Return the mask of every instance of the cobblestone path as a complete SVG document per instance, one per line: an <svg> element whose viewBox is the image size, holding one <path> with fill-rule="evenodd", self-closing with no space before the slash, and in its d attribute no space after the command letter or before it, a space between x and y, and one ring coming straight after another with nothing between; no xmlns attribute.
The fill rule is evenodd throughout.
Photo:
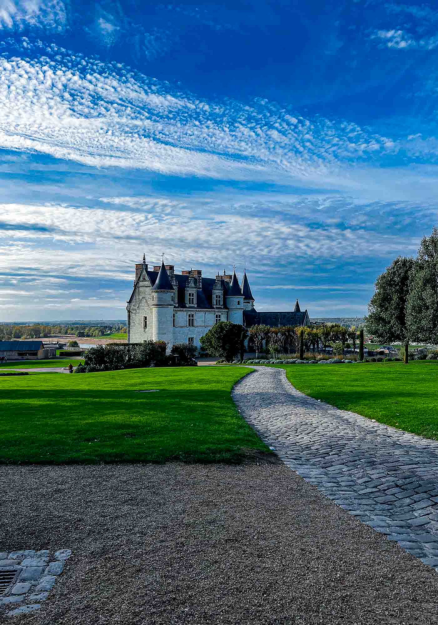
<svg viewBox="0 0 438 625"><path fill-rule="evenodd" d="M351 514L398 543L402 547L438 571L438 442L397 430L351 412L343 411L302 394L289 383L283 369L260 367L236 385L232 395L242 415L258 432L264 441L275 450L284 463Z"/></svg>

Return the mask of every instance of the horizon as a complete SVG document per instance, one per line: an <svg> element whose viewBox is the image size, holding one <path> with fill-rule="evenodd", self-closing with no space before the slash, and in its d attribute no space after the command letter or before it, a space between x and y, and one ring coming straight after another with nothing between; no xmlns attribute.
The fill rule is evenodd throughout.
<svg viewBox="0 0 438 625"><path fill-rule="evenodd" d="M148 264L158 264L163 252L166 264L200 268L206 276L236 264L240 281L246 266L257 311L292 311L296 298L312 319L365 317L376 279L397 255L412 256L437 223L438 147L436 68L438 57L438 10L432 2L357 0L312 0L307 3L260 0L184 1L175 6L154 2L141 6L133 0L37 0L0 3L0 240L0 322L23 323L28 316L64 323L93 316L102 321L123 317L132 286L135 266L145 252Z"/></svg>

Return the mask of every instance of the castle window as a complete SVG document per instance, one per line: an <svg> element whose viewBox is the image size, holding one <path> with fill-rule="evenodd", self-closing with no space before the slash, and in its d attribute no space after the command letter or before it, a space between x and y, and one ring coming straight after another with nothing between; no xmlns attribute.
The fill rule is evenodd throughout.
<svg viewBox="0 0 438 625"><path fill-rule="evenodd" d="M193 292L189 292L188 296L189 304L190 305L194 305L195 303L195 296Z"/></svg>
<svg viewBox="0 0 438 625"><path fill-rule="evenodd" d="M173 326L176 327L176 316L177 315L173 314Z"/></svg>
<svg viewBox="0 0 438 625"><path fill-rule="evenodd" d="M190 327L194 327L195 323L195 317L194 313L189 313L188 316L188 326Z"/></svg>
<svg viewBox="0 0 438 625"><path fill-rule="evenodd" d="M237 305L240 306L240 300L238 300Z"/></svg>
<svg viewBox="0 0 438 625"><path fill-rule="evenodd" d="M216 324L221 322L221 316L220 314L216 314L215 318L215 322Z"/></svg>
<svg viewBox="0 0 438 625"><path fill-rule="evenodd" d="M147 316L144 316L143 321L143 326L144 330L147 329L148 325L148 320Z"/></svg>
<svg viewBox="0 0 438 625"><path fill-rule="evenodd" d="M216 306L220 306L221 304L221 296L220 294L216 294L215 299L215 304Z"/></svg>
<svg viewBox="0 0 438 625"><path fill-rule="evenodd" d="M188 345L193 346L194 344L194 337L188 337Z"/></svg>

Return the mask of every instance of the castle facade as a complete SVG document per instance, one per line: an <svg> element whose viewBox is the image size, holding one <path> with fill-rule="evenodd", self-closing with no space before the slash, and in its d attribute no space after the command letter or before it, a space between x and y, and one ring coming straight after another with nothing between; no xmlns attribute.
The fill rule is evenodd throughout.
<svg viewBox="0 0 438 625"><path fill-rule="evenodd" d="M135 265L135 278L133 292L127 304L128 324L128 343L140 343L146 340L165 341L170 349L176 343L188 343L200 348L200 338L218 322L228 321L250 327L256 324L262 324L274 327L289 325L297 326L310 325L310 321L307 311L302 312L297 301L293 312L257 312L246 272L240 285L235 272L231 274L218 275L214 278L203 277L200 270L184 271L180 274L176 274L173 265L154 266L151 271L143 257L143 262Z"/></svg>

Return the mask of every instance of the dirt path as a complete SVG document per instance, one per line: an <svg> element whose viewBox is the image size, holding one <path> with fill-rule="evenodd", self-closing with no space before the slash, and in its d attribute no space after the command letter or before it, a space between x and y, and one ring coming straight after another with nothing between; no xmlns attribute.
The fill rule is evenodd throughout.
<svg viewBox="0 0 438 625"><path fill-rule="evenodd" d="M40 467L0 467L0 493L2 508L0 519L0 551L27 549L71 549L73 554L40 611L11 619L13 623L39 625L103 625L107 624L140 625L221 624L418 625L438 624L438 576L433 570L345 512L282 464L233 466L168 464L163 466L138 465Z"/></svg>

